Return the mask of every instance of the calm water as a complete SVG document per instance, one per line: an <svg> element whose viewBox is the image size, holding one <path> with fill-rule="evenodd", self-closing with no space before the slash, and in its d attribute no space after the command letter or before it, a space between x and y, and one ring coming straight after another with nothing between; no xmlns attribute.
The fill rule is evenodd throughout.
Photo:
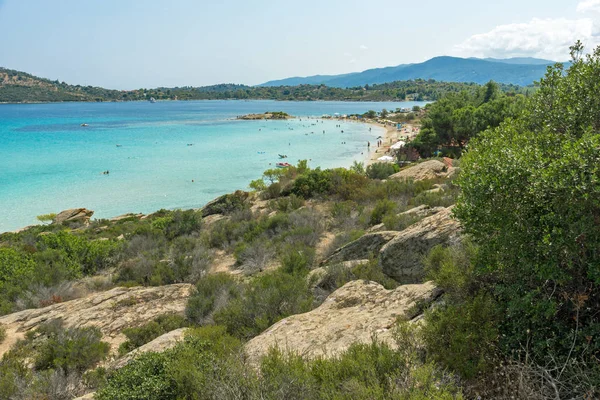
<svg viewBox="0 0 600 400"><path fill-rule="evenodd" d="M179 101L181 102L78 103L31 105L0 105L0 232L13 230L36 222L35 216L75 207L85 207L95 211L94 218L106 218L129 212L150 212L163 208L196 208L219 195L239 189L245 189L251 180L259 178L264 170L274 166L278 159L278 153L287 154L290 164L302 159L311 159L308 165L325 167L348 166L355 160L364 160L366 156L366 141L374 142L383 130L358 123L342 123L342 128L336 128L337 121L316 122L306 116L360 113L370 110L393 109L421 103L287 102L263 101ZM237 121L231 119L238 115L268 111L281 110L301 118L287 121ZM101 174L109 169L110 175Z"/></svg>

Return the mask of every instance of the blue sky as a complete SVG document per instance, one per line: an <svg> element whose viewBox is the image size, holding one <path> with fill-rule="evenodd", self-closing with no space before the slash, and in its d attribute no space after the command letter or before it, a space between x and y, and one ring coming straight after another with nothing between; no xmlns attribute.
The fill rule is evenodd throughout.
<svg viewBox="0 0 600 400"><path fill-rule="evenodd" d="M0 0L0 65L75 84L88 84L120 89L165 86L197 86L225 82L252 84L285 77L343 73L425 60L440 55L491 57L533 56L563 60L568 58L568 45L579 37L589 46L597 44L600 18L600 0L508 0L488 2L479 0L427 1L380 0L305 0L301 1L271 0L222 0L215 2L184 0Z"/></svg>

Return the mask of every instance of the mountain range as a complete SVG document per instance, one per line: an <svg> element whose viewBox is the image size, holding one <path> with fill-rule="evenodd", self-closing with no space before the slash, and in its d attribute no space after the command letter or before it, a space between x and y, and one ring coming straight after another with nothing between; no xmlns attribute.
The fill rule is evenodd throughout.
<svg viewBox="0 0 600 400"><path fill-rule="evenodd" d="M471 82L483 84L491 80L501 83L525 86L530 85L544 76L548 66L556 63L553 61L527 57L503 59L485 58L462 58L446 56L439 56L421 63L405 64L389 67L370 69L360 72L337 75L318 75L306 77L295 77L265 82L258 86L292 86L306 84L317 85L321 84L331 87L345 88L399 81L419 79L453 82Z"/></svg>

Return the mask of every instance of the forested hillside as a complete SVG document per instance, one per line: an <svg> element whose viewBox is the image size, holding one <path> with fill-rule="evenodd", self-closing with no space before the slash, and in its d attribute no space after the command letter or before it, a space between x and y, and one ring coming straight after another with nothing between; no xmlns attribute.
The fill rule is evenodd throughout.
<svg viewBox="0 0 600 400"><path fill-rule="evenodd" d="M256 87L234 84L223 84L201 87L187 87L142 89L122 91L89 86L71 85L64 82L53 81L17 71L0 68L0 103L86 101L138 101L153 98L157 100L176 100L255 99L308 101L317 100L370 101L436 100L446 93L475 90L479 85L472 83L437 82L433 80L414 80L373 85L367 85L344 89L322 85L311 85L264 87ZM504 92L529 94L535 91L533 87L521 87L514 85L499 85Z"/></svg>

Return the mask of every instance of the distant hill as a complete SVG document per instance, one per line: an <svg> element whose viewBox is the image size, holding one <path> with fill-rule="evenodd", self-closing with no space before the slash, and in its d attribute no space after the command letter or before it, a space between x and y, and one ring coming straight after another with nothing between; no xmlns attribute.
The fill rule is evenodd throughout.
<svg viewBox="0 0 600 400"><path fill-rule="evenodd" d="M73 101L95 102L108 101L134 101L151 99L160 100L208 100L253 99L307 101L322 100L365 101L395 101L414 100L433 101L450 92L470 91L477 90L478 84L471 82L444 82L431 79L415 79L374 84L364 87L354 81L356 74L349 74L327 78L334 82L343 79L353 82L352 88L345 88L316 84L294 84L304 78L290 78L285 86L249 86L229 83L200 87L187 86L183 87L144 89L125 91L113 90L90 86L72 85L62 82L37 77L24 72L0 68L0 103L60 102ZM500 89L504 92L515 94L526 94L534 89L510 84L500 84ZM381 80L387 80L386 76L394 74L394 68L383 68L374 73ZM314 83L323 77L314 77ZM407 64L406 69L410 70L413 66Z"/></svg>
<svg viewBox="0 0 600 400"><path fill-rule="evenodd" d="M100 101L118 99L122 98L122 91L110 90L102 88L89 86L71 85L61 82L38 77L24 72L8 69L0 67L0 102L50 102L73 101Z"/></svg>
<svg viewBox="0 0 600 400"><path fill-rule="evenodd" d="M361 72L339 75L320 75L303 78L291 78L266 82L260 86L276 86L294 84L322 84L332 87L338 87L342 88L409 80L422 79L449 82L471 82L483 84L491 80L501 83L527 86L540 79L545 74L547 66L555 63L553 61L531 58L492 59L462 58L442 56L433 58L422 63L412 64L406 64L390 67L371 69Z"/></svg>

